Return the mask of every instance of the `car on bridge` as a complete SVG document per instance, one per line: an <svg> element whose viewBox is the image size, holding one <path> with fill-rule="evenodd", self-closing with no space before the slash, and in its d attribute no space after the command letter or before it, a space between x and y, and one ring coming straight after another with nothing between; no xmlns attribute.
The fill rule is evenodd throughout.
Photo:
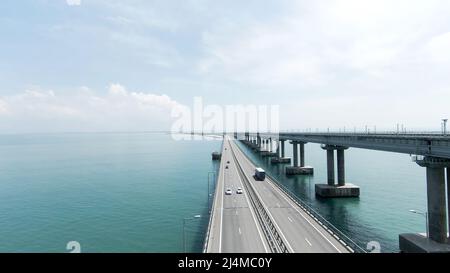
<svg viewBox="0 0 450 273"><path fill-rule="evenodd" d="M264 169L258 167L258 168L255 169L254 179L255 177L255 179L260 181L264 181L265 179L266 174Z"/></svg>
<svg viewBox="0 0 450 273"><path fill-rule="evenodd" d="M232 190L229 188L227 188L225 192L225 195L231 195L232 194Z"/></svg>
<svg viewBox="0 0 450 273"><path fill-rule="evenodd" d="M238 194L242 194L243 192L242 188L239 187L239 189L238 187L236 193Z"/></svg>

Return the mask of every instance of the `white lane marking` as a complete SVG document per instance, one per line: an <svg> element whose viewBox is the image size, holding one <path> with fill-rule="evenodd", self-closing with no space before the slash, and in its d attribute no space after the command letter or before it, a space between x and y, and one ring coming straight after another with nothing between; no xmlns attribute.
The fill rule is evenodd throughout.
<svg viewBox="0 0 450 273"><path fill-rule="evenodd" d="M221 200L222 198L221 209L220 225L219 236L220 240L219 241L219 253L223 252L222 251L222 238L223 220L223 213L224 207L223 209L224 203L224 193L225 181L225 171L226 170L222 169L222 180L223 184L222 191L221 196L222 194Z"/></svg>
<svg viewBox="0 0 450 273"><path fill-rule="evenodd" d="M313 228L332 246L340 253L342 252L325 236L310 220L306 218L302 212L298 209L296 205L292 205L292 201L287 198L276 186L271 184L274 189L279 192L279 193L287 202L291 204L291 207L295 209ZM272 180L271 183L273 183Z"/></svg>
<svg viewBox="0 0 450 273"><path fill-rule="evenodd" d="M270 211L259 194L259 193L255 186L254 188L256 193L264 208L265 208L268 214L275 226L277 230L280 234L290 251L290 252L294 252L293 248L292 247L289 243L284 234L278 225L274 218L270 212ZM250 181L252 180L245 174L249 180Z"/></svg>
<svg viewBox="0 0 450 273"><path fill-rule="evenodd" d="M245 190L244 195L245 197L253 219L256 227L257 227L258 233L260 237L262 243L266 253L269 253L268 248L266 244L266 242L263 236L262 235L261 229L256 219L255 213L252 206L251 205L249 198L246 191ZM242 176L238 175L240 185L244 188L241 177ZM237 166L236 167L237 169Z"/></svg>
<svg viewBox="0 0 450 273"><path fill-rule="evenodd" d="M311 242L305 237L305 241L311 246L312 246Z"/></svg>
<svg viewBox="0 0 450 273"><path fill-rule="evenodd" d="M241 231L240 227L238 228L239 234L240 236L242 234Z"/></svg>
<svg viewBox="0 0 450 273"><path fill-rule="evenodd" d="M292 223L294 221L289 217L287 217L290 222Z"/></svg>
<svg viewBox="0 0 450 273"><path fill-rule="evenodd" d="M292 207L310 224L324 239L328 242L340 253L342 252L324 235L310 220L306 218L303 214L297 207L297 205L292 205L293 203L293 201L288 199L285 195L285 194L281 192L281 190L276 187L270 179L267 179L267 181L270 181L270 186L271 184L272 188L276 190L291 206ZM243 156L243 158L251 165L249 166L253 166L253 163L244 155ZM241 152L240 153L244 154L240 150L240 149L237 149Z"/></svg>

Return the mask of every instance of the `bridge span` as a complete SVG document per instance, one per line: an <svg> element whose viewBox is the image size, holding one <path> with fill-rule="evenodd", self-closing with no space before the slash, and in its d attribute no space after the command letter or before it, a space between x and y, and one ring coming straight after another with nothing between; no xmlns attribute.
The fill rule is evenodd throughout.
<svg viewBox="0 0 450 273"><path fill-rule="evenodd" d="M402 153L411 155L414 162L426 169L427 199L427 235L417 234L402 234L399 238L400 249L405 252L450 252L450 239L447 234L450 229L450 221L447 216L450 212L450 136L445 134L425 133L416 134L392 133L302 133L281 132L281 133L246 132L242 133L235 133L235 138L240 139L262 156L272 157L271 164L277 164L290 163L290 158L286 158L284 153L286 140L293 145L293 165L286 166L286 175L313 175L314 168L305 164L305 144L310 143L320 144L327 154L327 183L315 185L315 192L317 196L326 198L347 197L360 197L360 188L355 185L346 183L345 174L345 150L352 148L358 148L390 152ZM337 180L335 176L335 165L337 165Z"/></svg>
<svg viewBox="0 0 450 273"><path fill-rule="evenodd" d="M218 178L205 247L205 252L214 253L247 252L267 252L290 253L297 252L306 253L310 252L319 253L342 253L355 252L354 248L337 233L329 228L314 215L288 194L269 176L263 181L257 181L253 176L256 167L233 140L225 135L223 145ZM225 195L226 189L231 189L231 195ZM237 193L238 188L243 190L242 194Z"/></svg>

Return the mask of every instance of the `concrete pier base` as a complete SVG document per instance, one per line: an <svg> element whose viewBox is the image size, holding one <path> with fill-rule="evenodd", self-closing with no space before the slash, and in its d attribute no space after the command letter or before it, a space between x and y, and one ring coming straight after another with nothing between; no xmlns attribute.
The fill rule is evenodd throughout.
<svg viewBox="0 0 450 273"><path fill-rule="evenodd" d="M316 184L315 187L315 192L318 196L327 198L340 197L359 197L360 193L360 187L352 184L347 183L343 186L334 185L322 184Z"/></svg>
<svg viewBox="0 0 450 273"><path fill-rule="evenodd" d="M261 156L264 157L277 157L277 154L272 152L265 152L267 153L262 153Z"/></svg>
<svg viewBox="0 0 450 273"><path fill-rule="evenodd" d="M314 168L309 166L300 167L292 166L287 166L286 169L286 175L310 175L314 173Z"/></svg>
<svg viewBox="0 0 450 273"><path fill-rule="evenodd" d="M272 158L271 159L271 164L290 164L291 162L291 158L286 158L274 157Z"/></svg>
<svg viewBox="0 0 450 273"><path fill-rule="evenodd" d="M440 243L427 238L425 234L411 233L405 234L399 234L399 243L400 251L404 253L450 253L450 244Z"/></svg>

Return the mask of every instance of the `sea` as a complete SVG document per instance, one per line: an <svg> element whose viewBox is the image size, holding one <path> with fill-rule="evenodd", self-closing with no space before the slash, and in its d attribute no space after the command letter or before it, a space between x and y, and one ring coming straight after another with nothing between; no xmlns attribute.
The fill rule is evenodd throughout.
<svg viewBox="0 0 450 273"><path fill-rule="evenodd" d="M212 161L211 152L221 150L222 140L219 136L210 136L197 140L177 140L170 133L160 132L112 133L101 133L4 134L0 136L0 252L43 252L62 253L75 251L108 253L121 252L161 252L166 253L202 252L209 218L209 207L212 203L218 162ZM350 148L345 153L347 182L361 186L360 198L324 199L314 196L314 183L326 183L326 152L316 144L306 144L306 164L315 167L315 175L287 177L284 172L285 165L271 165L267 158L263 158L240 143L242 148L251 159L346 235L364 249L370 241L378 243L382 252L398 252L398 234L412 232L425 232L426 218L409 210L426 211L426 189L425 170L412 162L409 155ZM292 156L292 145L286 144L286 156Z"/></svg>

